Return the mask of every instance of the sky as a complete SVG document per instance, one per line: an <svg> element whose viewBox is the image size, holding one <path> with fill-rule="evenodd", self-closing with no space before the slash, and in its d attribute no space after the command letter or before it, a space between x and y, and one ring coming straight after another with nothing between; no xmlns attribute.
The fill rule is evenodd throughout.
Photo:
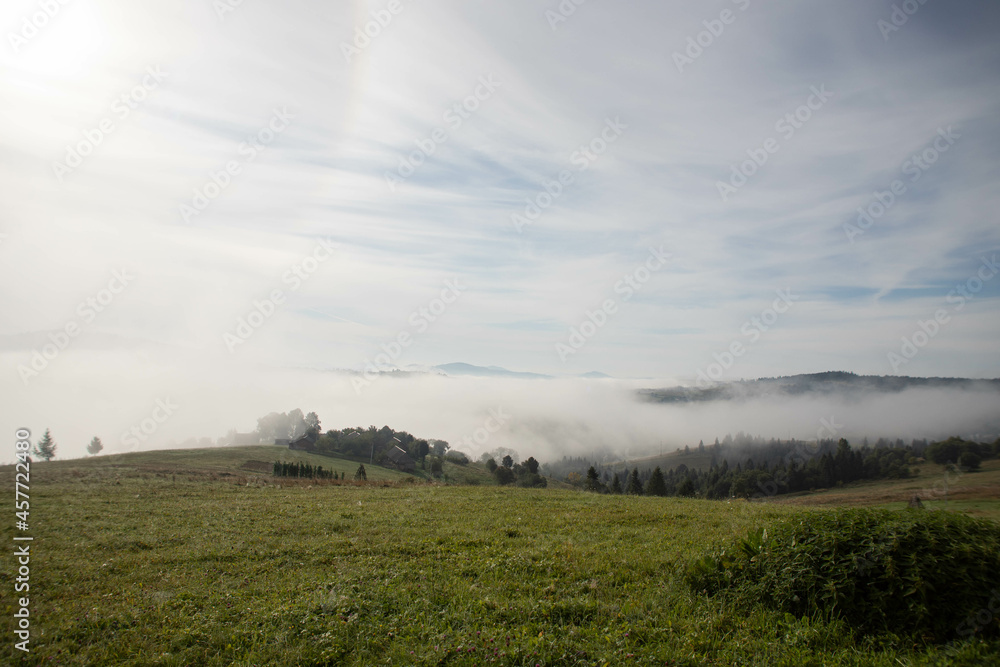
<svg viewBox="0 0 1000 667"><path fill-rule="evenodd" d="M399 420L459 436L479 423L494 398L511 390L456 384L442 395L413 387L376 389L324 371L423 367L458 361L569 377L595 370L645 386L838 370L878 374L1000 378L998 252L1000 248L1000 6L989 1L685 2L376 0L372 2L186 0L152 5L121 0L7 1L0 10L0 177L5 194L0 212L0 360L1 432L50 427L77 456L93 432L118 445L129 426L171 411L148 441L251 429L256 417L272 410L316 409L329 427ZM462 426L449 426L412 414L453 414ZM476 411L458 407L469 393L484 397ZM588 393L549 385L535 392ZM168 399L183 407L175 411L155 407Z"/></svg>

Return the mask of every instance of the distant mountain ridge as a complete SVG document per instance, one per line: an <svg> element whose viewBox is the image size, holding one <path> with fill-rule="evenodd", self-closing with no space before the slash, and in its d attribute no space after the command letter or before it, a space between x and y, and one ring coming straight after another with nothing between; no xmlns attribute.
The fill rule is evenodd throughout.
<svg viewBox="0 0 1000 667"><path fill-rule="evenodd" d="M434 366L431 368L452 376L509 377L548 379L554 376L535 373L511 371L501 367L495 366L483 367L461 362L450 363Z"/></svg>
<svg viewBox="0 0 1000 667"><path fill-rule="evenodd" d="M1000 379L985 380L957 378L859 375L851 372L831 371L827 372L717 383L706 387L678 387L654 389L642 389L637 392L641 397L652 402L673 403L720 401L781 396L859 392L895 393L914 388L969 389L991 389L1000 392Z"/></svg>

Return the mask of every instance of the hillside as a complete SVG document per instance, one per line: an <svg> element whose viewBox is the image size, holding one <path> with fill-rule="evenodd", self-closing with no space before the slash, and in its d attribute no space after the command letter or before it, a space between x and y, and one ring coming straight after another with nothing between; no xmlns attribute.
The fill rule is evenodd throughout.
<svg viewBox="0 0 1000 667"><path fill-rule="evenodd" d="M351 479L358 468L359 462L340 457L312 454L275 445L254 445L243 447L213 447L202 449L169 449L66 460L55 460L44 465L55 472L73 470L80 474L91 473L134 473L150 475L174 475L230 477L250 477L269 474L271 465L276 461L299 462L347 473L347 479ZM365 470L370 481L399 481L413 476L399 471L365 463ZM254 465L262 463L267 466Z"/></svg>
<svg viewBox="0 0 1000 667"><path fill-rule="evenodd" d="M811 395L882 393L896 393L915 388L932 389L968 389L991 390L1000 393L1000 379L981 380L961 378L890 376L868 376L847 372L825 372L819 373L714 383L704 386L684 386L654 389L642 389L637 392L642 399L660 403L681 403L738 400L771 397Z"/></svg>

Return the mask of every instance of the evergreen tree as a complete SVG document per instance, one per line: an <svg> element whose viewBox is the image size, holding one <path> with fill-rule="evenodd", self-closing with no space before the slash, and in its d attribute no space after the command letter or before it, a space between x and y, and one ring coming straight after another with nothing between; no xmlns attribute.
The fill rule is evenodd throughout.
<svg viewBox="0 0 1000 667"><path fill-rule="evenodd" d="M591 465L587 473L587 482L586 486L589 491L598 491L602 490L602 485L599 478L599 475L594 466Z"/></svg>
<svg viewBox="0 0 1000 667"><path fill-rule="evenodd" d="M355 474L355 480L365 481L367 480L367 476L365 468L362 463L357 470Z"/></svg>
<svg viewBox="0 0 1000 667"><path fill-rule="evenodd" d="M611 492L615 494L622 494L622 488L619 477L616 472L613 476L611 487Z"/></svg>
<svg viewBox="0 0 1000 667"><path fill-rule="evenodd" d="M95 436L91 441L87 447L88 453L92 455L96 455L103 450L103 445L99 437Z"/></svg>
<svg viewBox="0 0 1000 667"><path fill-rule="evenodd" d="M36 445L33 453L46 461L49 461L56 456L57 445L52 438L49 429L46 429L42 439Z"/></svg>
<svg viewBox="0 0 1000 667"><path fill-rule="evenodd" d="M661 469L657 466L654 470L646 485L645 495L662 496L668 495L665 482Z"/></svg>
<svg viewBox="0 0 1000 667"><path fill-rule="evenodd" d="M643 491L641 482L640 482L637 468L634 468L630 476L626 485L625 492L626 494L637 495L642 495Z"/></svg>

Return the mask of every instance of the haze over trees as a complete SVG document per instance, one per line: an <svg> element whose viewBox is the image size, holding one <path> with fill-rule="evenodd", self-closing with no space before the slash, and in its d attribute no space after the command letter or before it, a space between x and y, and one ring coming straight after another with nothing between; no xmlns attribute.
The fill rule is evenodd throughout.
<svg viewBox="0 0 1000 667"><path fill-rule="evenodd" d="M554 470L561 470L571 484L578 480L588 490L599 492L708 498L712 499L764 497L831 487L854 482L906 478L912 475L911 467L927 460L942 464L955 464L968 471L978 470L982 461L1000 456L1000 438L992 444L969 442L956 437L932 444L915 440L907 446L900 440L892 442L881 438L872 447L865 438L860 447L854 447L845 439L808 442L791 440L760 443L741 433L735 439L727 435L723 442L706 447L702 455L711 457L706 466L694 468L682 462L664 473L660 466L650 469L615 470L615 465L604 466L591 464L583 459L569 459L544 466L548 475L554 476ZM587 465L585 482L578 474ZM685 456L698 456L689 450Z"/></svg>
<svg viewBox="0 0 1000 667"><path fill-rule="evenodd" d="M313 412L304 415L301 409L296 408L286 413L272 412L258 420L256 431L263 443L277 439L286 439L293 440L301 437L310 431L319 432L321 425L317 414Z"/></svg>

